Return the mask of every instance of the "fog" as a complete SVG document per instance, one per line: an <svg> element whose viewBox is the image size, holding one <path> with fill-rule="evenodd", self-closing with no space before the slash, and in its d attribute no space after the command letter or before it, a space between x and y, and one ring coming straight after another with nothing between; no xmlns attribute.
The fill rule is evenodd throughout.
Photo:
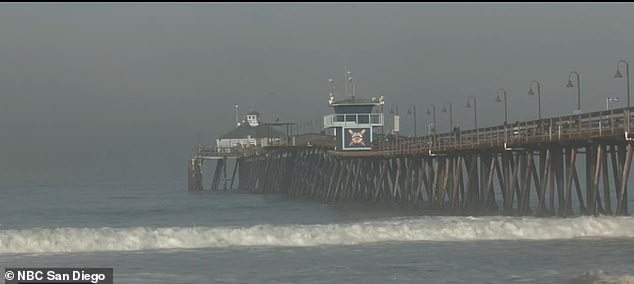
<svg viewBox="0 0 634 284"><path fill-rule="evenodd" d="M467 96L477 96L479 127L502 124L504 117L503 104L494 102L497 88L507 89L509 121L537 119L537 97L528 96L530 80L541 82L542 117L570 114L576 107L577 88L566 88L570 70L580 73L581 104L583 112L603 110L607 95L622 98L611 107L626 107L625 79L614 79L618 60L631 60L634 55L634 5L629 3L233 3L1 3L0 12L0 184L47 184L185 182L187 161L195 143L209 144L234 127L234 104L240 104L240 114L256 109L265 121L279 120L297 122L315 120L328 113L329 76L335 79L337 97L341 97L345 65L351 66L358 97L385 96L386 116L395 104L401 113L401 132L406 135L413 133L412 117L406 114L410 105L416 105L418 133L425 133L432 118L424 113L430 104L436 105L439 132L448 130L448 115L440 111L445 101L453 103L454 121L464 129L473 128L473 109L464 108ZM386 129L391 128L392 118L386 118Z"/></svg>

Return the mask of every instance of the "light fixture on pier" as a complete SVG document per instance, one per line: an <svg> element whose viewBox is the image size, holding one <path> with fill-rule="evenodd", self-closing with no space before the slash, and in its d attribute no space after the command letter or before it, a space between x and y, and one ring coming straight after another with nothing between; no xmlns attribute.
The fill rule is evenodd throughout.
<svg viewBox="0 0 634 284"><path fill-rule="evenodd" d="M477 121L477 101L475 96L469 96L468 95L467 100L466 108L471 108L471 104L470 103L471 99L473 99L474 105L473 104L474 112L474 121L476 132L476 140L479 144L479 131Z"/></svg>
<svg viewBox="0 0 634 284"><path fill-rule="evenodd" d="M449 106L450 123L450 127L449 131L453 131L453 126L454 128L453 121L453 117L452 104L451 102L446 100L443 105L443 107L441 111L444 113L447 113L447 103Z"/></svg>
<svg viewBox="0 0 634 284"><path fill-rule="evenodd" d="M627 94L626 92L627 98L627 106L629 109L630 105L630 87L629 68L629 64L627 61L623 60L619 60L617 63L617 69L616 73L614 77L617 78L623 78L623 76L621 73L619 68L621 63L625 63L626 80L627 86L626 84L627 90L626 88Z"/></svg>
<svg viewBox="0 0 634 284"><path fill-rule="evenodd" d="M580 77L579 73L575 72L576 71L571 71L569 74L569 79L567 84L566 87L570 88L575 86L572 82L572 76L573 74L576 75L577 91L578 97L577 104L577 108L576 112L579 113L581 113L581 108L580 89Z"/></svg>
<svg viewBox="0 0 634 284"><path fill-rule="evenodd" d="M436 118L436 106L433 104L429 104L427 107L426 115L433 115L433 127L434 131L435 131L437 127ZM430 113L430 107L432 107L432 111Z"/></svg>
<svg viewBox="0 0 634 284"><path fill-rule="evenodd" d="M569 88L574 87L573 83L572 82L570 78L566 86L567 87Z"/></svg>
<svg viewBox="0 0 634 284"><path fill-rule="evenodd" d="M505 89L501 88L500 87L497 91L497 96L495 102L502 102L502 100L500 96L500 92L502 93L504 100L504 115L505 113L504 120L504 124L506 127L508 119L507 104L507 92Z"/></svg>
<svg viewBox="0 0 634 284"><path fill-rule="evenodd" d="M533 88L532 87L534 82L536 86L537 84L537 88L538 106L538 118L540 121L541 124L541 117L542 119L541 112L541 93L540 89L541 89L539 81L533 80L529 82L529 90L528 95L530 96L534 96Z"/></svg>

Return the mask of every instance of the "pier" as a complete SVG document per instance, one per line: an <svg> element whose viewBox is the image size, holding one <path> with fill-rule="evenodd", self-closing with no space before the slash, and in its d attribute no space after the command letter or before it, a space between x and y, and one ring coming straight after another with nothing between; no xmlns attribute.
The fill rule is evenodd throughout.
<svg viewBox="0 0 634 284"><path fill-rule="evenodd" d="M611 110L548 118L505 125L409 138L372 133L372 128L383 126L383 113L372 113L371 109L355 113L336 113L324 117L324 127L336 128L335 135L294 135L268 145L226 149L200 148L189 162L189 190L199 191L203 188L202 161L215 160L217 164L211 182L211 190L232 190L236 181L240 190L258 194L273 193L332 202L349 201L394 202L457 214L476 211L514 215L558 216L585 215L628 215L628 181L634 151L631 132L632 107ZM349 110L349 104L383 104L377 99L363 101L355 99L339 105ZM228 160L236 160L231 172L227 175ZM336 101L330 104L337 107Z"/></svg>

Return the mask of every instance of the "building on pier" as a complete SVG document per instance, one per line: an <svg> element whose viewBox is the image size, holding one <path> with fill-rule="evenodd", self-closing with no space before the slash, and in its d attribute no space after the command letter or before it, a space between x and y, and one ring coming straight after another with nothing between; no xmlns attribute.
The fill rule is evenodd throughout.
<svg viewBox="0 0 634 284"><path fill-rule="evenodd" d="M335 150L339 151L358 150L370 150L372 146L374 132L379 127L383 126L383 114L376 109L384 104L383 97L378 98L374 97L370 98L360 98L353 95L340 100L335 100L332 93L329 100L329 106L334 107L334 114L324 115L324 128L333 128L335 133L336 141Z"/></svg>
<svg viewBox="0 0 634 284"><path fill-rule="evenodd" d="M265 123L260 120L260 114L254 110L246 114L246 119L239 123L237 127L216 140L217 152L230 152L234 149L243 147L266 146L281 142L286 136L283 132L275 128L280 123Z"/></svg>

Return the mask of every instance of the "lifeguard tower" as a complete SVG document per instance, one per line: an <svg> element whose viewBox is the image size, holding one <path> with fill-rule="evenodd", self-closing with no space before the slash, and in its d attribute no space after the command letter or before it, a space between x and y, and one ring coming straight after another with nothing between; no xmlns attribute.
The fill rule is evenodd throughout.
<svg viewBox="0 0 634 284"><path fill-rule="evenodd" d="M352 83L352 91L350 95L340 100L335 100L334 95L334 91L330 93L329 106L334 107L334 114L324 115L324 128L335 128L336 143L335 150L338 151L363 150L371 150L373 139L373 135L375 128L384 126L383 113L375 109L384 104L383 97L378 98L374 97L370 98L359 98L354 95L354 86ZM351 82L351 76L346 79ZM346 84L346 90L348 89Z"/></svg>

